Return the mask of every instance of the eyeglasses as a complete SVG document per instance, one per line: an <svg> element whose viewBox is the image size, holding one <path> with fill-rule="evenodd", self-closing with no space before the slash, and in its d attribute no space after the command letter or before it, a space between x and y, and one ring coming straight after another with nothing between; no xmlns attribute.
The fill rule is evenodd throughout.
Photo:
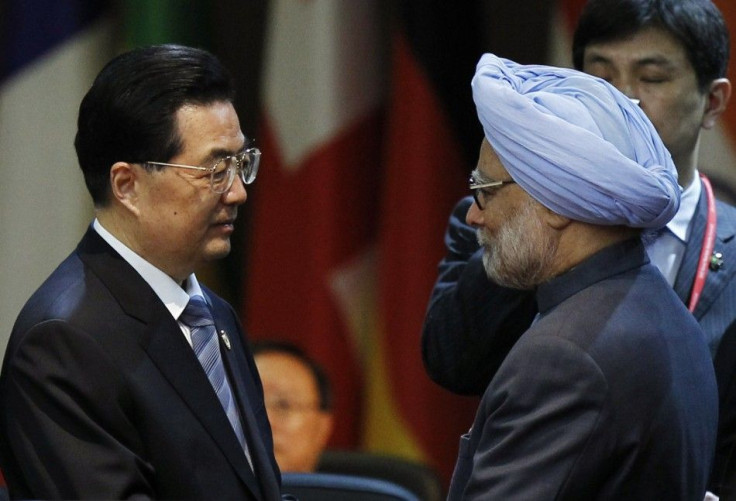
<svg viewBox="0 0 736 501"><path fill-rule="evenodd" d="M202 171L210 173L210 187L214 193L221 194L229 190L235 178L237 172L241 180L245 185L249 185L255 180L259 166L261 153L258 148L253 147L247 149L241 153L224 157L220 159L211 167L206 167L150 161L145 162L145 164L166 167L175 167Z"/></svg>
<svg viewBox="0 0 736 501"><path fill-rule="evenodd" d="M484 183L479 183L476 178L471 176L469 180L469 187L473 194L473 198L479 209L484 210L485 197L491 195L489 188L501 188L503 185L515 183L515 180L495 181Z"/></svg>
<svg viewBox="0 0 736 501"><path fill-rule="evenodd" d="M316 403L297 402L281 397L265 397L265 406L268 412L274 416L283 419L290 418L297 415L301 415L306 412L318 410L320 406Z"/></svg>

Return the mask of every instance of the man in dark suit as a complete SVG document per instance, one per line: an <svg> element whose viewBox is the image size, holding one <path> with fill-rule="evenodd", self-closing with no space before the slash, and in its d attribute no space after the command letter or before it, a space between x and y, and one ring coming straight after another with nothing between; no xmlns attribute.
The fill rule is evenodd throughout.
<svg viewBox="0 0 736 501"><path fill-rule="evenodd" d="M473 82L473 95L485 135L470 185L476 199L466 215L467 223L477 228L485 274L500 286L533 291L539 308L534 323L516 340L485 391L470 432L463 437L448 499L647 499L694 500L703 498L712 464L718 414L715 375L702 330L656 268L651 265L639 236L641 229L660 228L676 214L681 200L673 162L651 123L637 105L604 81L572 70L538 66L523 66L487 54L481 58Z"/></svg>
<svg viewBox="0 0 736 501"><path fill-rule="evenodd" d="M255 179L260 154L243 135L233 104L234 94L230 76L217 59L204 50L166 44L139 49L118 56L104 67L81 103L75 144L84 179L94 201L96 218L75 250L52 274L26 303L13 329L0 376L0 461L12 498L114 499L132 498L280 500L280 476L272 451L272 440L258 375L236 314L228 304L198 282L194 272L200 265L227 255L238 207L246 200L245 186Z"/></svg>
<svg viewBox="0 0 736 501"><path fill-rule="evenodd" d="M725 76L729 50L728 30L720 13L710 0L591 0L583 12L575 35L573 49L576 68L606 79L632 98L637 99L672 154L684 192L680 211L661 233L647 237L649 256L697 319L703 329L716 364L721 406L718 447L709 489L731 499L736 499L736 383L731 383L729 360L736 360L736 335L721 343L725 330L736 330L736 266L731 265L736 252L736 208L709 197L705 182L700 180L697 168L700 131L712 128L729 100L731 87ZM474 200L468 196L455 207L446 236L448 254L440 265L440 271L426 315L422 343L424 362L430 377L444 387L462 394L482 393L518 337L531 323L538 309L532 293L497 286L484 275L474 229L463 221ZM705 279L698 295L696 272L701 265ZM710 207L716 213L714 231L708 231Z"/></svg>

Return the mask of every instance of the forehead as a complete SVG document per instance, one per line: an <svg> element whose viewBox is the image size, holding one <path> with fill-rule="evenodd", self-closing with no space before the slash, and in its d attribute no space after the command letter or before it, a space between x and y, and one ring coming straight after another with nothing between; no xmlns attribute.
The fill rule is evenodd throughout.
<svg viewBox="0 0 736 501"><path fill-rule="evenodd" d="M313 394L317 394L317 383L312 372L304 362L295 356L286 353L274 352L263 352L256 355L255 358L259 373L264 385L284 392Z"/></svg>
<svg viewBox="0 0 736 501"><path fill-rule="evenodd" d="M484 138L481 145L477 169L480 174L488 178L489 181L509 179L509 174L501 162L496 152L486 138Z"/></svg>
<svg viewBox="0 0 736 501"><path fill-rule="evenodd" d="M238 117L232 103L225 101L218 101L207 105L189 104L183 105L176 113L176 124L184 153L189 155L206 157L210 152L218 150L235 153L241 149L245 139L241 130Z"/></svg>
<svg viewBox="0 0 736 501"><path fill-rule="evenodd" d="M611 63L623 65L627 64L664 63L686 66L692 69L691 65L688 59L685 47L672 35L664 29L656 27L646 27L624 38L608 41L594 42L586 46L584 54L584 64L595 62L599 58Z"/></svg>

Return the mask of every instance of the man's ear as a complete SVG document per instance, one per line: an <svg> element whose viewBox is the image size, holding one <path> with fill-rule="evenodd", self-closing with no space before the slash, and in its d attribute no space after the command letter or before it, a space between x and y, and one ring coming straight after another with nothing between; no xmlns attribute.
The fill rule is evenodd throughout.
<svg viewBox="0 0 736 501"><path fill-rule="evenodd" d="M112 197L135 214L138 214L137 202L139 197L139 191L141 187L139 181L140 169L132 164L125 162L117 162L110 168L110 180Z"/></svg>
<svg viewBox="0 0 736 501"><path fill-rule="evenodd" d="M706 107L702 123L703 129L712 129L715 125L718 118L726 109L732 90L730 82L727 78L720 78L711 82L706 98Z"/></svg>

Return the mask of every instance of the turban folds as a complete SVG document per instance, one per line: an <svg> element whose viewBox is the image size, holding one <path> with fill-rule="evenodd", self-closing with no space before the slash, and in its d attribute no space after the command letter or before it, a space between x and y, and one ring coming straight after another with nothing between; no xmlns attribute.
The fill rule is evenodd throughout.
<svg viewBox="0 0 736 501"><path fill-rule="evenodd" d="M486 138L513 179L531 196L554 212L576 220L597 224L652 228L663 227L675 214L679 206L680 189L677 183L677 173L671 157L648 118L638 106L604 80L574 70L538 65L522 65L486 53L480 58L472 84L473 96Z"/></svg>

